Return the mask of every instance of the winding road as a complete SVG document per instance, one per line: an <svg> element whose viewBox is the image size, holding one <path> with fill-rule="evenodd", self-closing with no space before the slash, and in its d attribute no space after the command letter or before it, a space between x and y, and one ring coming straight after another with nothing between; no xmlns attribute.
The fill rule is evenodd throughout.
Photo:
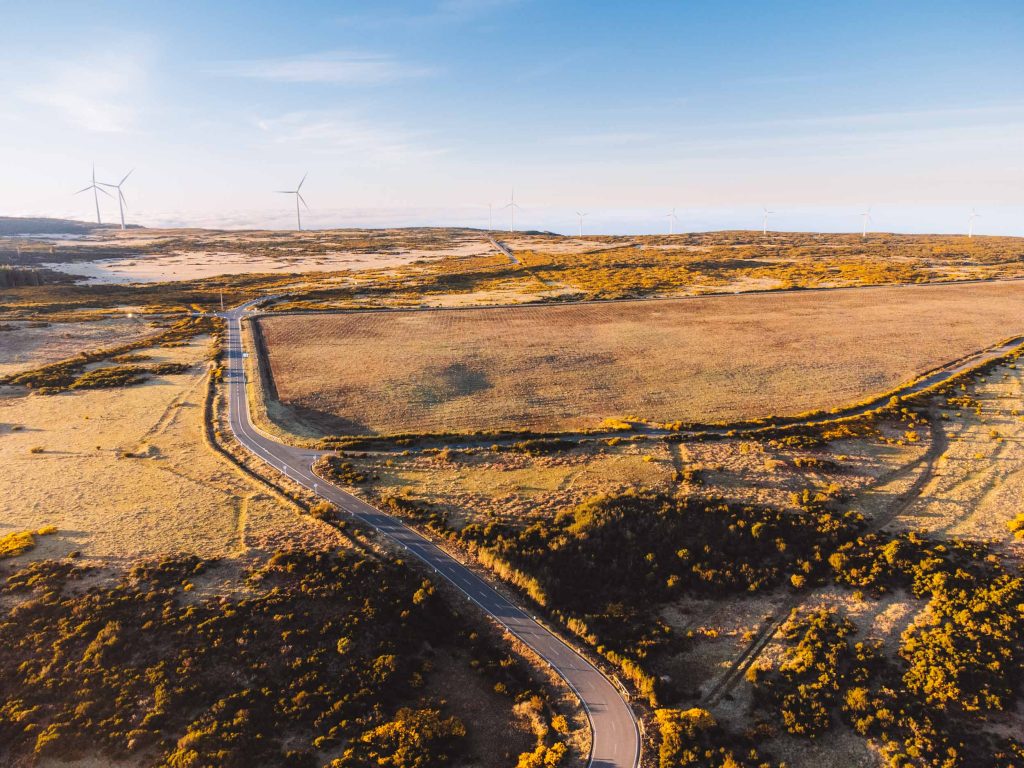
<svg viewBox="0 0 1024 768"><path fill-rule="evenodd" d="M241 323L254 301L219 315L227 321L227 380L230 427L236 439L258 458L390 539L454 586L481 609L544 659L578 696L586 712L592 732L592 748L588 763L589 768L637 768L640 757L640 733L637 721L623 692L589 662L525 611L507 599L487 581L398 519L377 509L342 489L313 474L311 464L323 452L290 446L273 439L252 424L246 395Z"/></svg>

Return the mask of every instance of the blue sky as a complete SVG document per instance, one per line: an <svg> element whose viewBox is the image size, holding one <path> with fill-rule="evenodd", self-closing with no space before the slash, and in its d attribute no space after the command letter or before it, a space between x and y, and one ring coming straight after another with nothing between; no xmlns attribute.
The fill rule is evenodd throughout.
<svg viewBox="0 0 1024 768"><path fill-rule="evenodd" d="M290 227L289 201L272 190L292 188L306 170L309 226L452 224L487 226L487 202L494 203L496 227L508 224L504 206L514 185L523 226L574 232L577 210L586 210L588 232L666 231L668 209L677 208L678 230L756 227L767 204L779 229L856 230L860 211L871 205L875 229L902 231L962 231L972 207L979 209L979 232L1024 234L1024 5L1019 0L964 2L580 2L528 0L448 0L400 3L376 2L0 2L6 35L0 55L0 214L91 215L91 200L71 193L86 184L93 160L102 181L137 169L125 187L132 219L145 224ZM105 200L104 216L113 219L117 207Z"/></svg>

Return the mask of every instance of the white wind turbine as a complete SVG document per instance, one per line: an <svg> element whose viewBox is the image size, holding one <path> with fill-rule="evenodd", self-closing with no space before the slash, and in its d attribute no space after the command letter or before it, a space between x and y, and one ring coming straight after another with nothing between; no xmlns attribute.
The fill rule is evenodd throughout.
<svg viewBox="0 0 1024 768"><path fill-rule="evenodd" d="M763 206L763 235L767 235L768 227L768 217L776 212L769 210Z"/></svg>
<svg viewBox="0 0 1024 768"><path fill-rule="evenodd" d="M669 233L670 235L674 234L674 225L678 220L676 213L676 208L672 208L670 213L666 214L666 218L668 218L669 222Z"/></svg>
<svg viewBox="0 0 1024 768"><path fill-rule="evenodd" d="M866 239L867 231L868 224L872 222L871 214L871 207L869 207L859 215L862 217L862 239Z"/></svg>
<svg viewBox="0 0 1024 768"><path fill-rule="evenodd" d="M133 172L133 168L122 178L120 182L116 184L105 183L99 182L100 186L102 186L117 190L121 227L122 231L126 228L124 211L127 206L126 200L122 190L122 186Z"/></svg>
<svg viewBox="0 0 1024 768"><path fill-rule="evenodd" d="M579 223L579 237L583 237L583 218L590 214L585 212L575 211L578 217Z"/></svg>
<svg viewBox="0 0 1024 768"><path fill-rule="evenodd" d="M80 194L91 189L94 193L94 199L97 221L98 224L102 224L98 199L98 193L101 192L109 197L112 196L96 182L95 171L95 167L93 164L91 182L89 185L74 194Z"/></svg>
<svg viewBox="0 0 1024 768"><path fill-rule="evenodd" d="M968 223L968 237L971 238L973 237L974 223L976 218L981 218L981 214L977 214L976 209L972 209L972 211Z"/></svg>
<svg viewBox="0 0 1024 768"><path fill-rule="evenodd" d="M515 211L521 207L515 203L514 194L514 188L512 188L510 203L509 203L502 207L510 209L510 226L509 231L510 233L515 231Z"/></svg>
<svg viewBox="0 0 1024 768"><path fill-rule="evenodd" d="M488 204L489 224L488 230L493 232L493 204L489 202Z"/></svg>
<svg viewBox="0 0 1024 768"><path fill-rule="evenodd" d="M302 230L301 221L301 214L299 205L300 201L309 211L309 206L301 195L301 188L308 175L308 171L302 178L297 186L296 190L282 191L278 189L277 193L284 194L291 194L295 195L295 199L297 222L297 228L300 232Z"/></svg>

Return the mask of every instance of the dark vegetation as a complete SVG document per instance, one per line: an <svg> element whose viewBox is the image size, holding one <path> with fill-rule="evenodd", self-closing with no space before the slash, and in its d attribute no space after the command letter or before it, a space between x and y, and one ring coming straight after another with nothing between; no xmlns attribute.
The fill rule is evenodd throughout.
<svg viewBox="0 0 1024 768"><path fill-rule="evenodd" d="M89 570L67 561L38 561L4 574L0 597L21 601L0 623L0 762L56 757L63 759L102 754L116 761L132 756L139 764L171 768L246 767L253 765L421 768L449 765L463 750L468 726L428 692L436 654L457 648L470 655L472 667L510 701L528 701L547 719L552 712L534 690L524 666L479 637L435 595L433 586L398 564L365 559L354 554L291 551L247 567L244 590L204 597L197 585L218 563L186 556L138 565L112 586L83 586Z"/></svg>
<svg viewBox="0 0 1024 768"><path fill-rule="evenodd" d="M0 217L0 236L19 235L64 234L86 234L101 227L101 225L91 223L65 219L20 217Z"/></svg>
<svg viewBox="0 0 1024 768"><path fill-rule="evenodd" d="M896 657L887 657L879 642L852 642L853 624L833 609L822 608L794 613L782 634L788 645L780 664L755 667L750 673L761 707L777 713L787 731L810 738L833 727L836 716L859 734L879 742L888 766L1016 766L1024 762L1024 744L985 727L991 715L1015 708L1024 678L1024 579L1016 569L1009 569L984 545L959 541L938 541L912 534L893 536L873 533L846 544L828 559L836 582L880 594L890 590L907 590L927 603L917 619L903 634Z"/></svg>
<svg viewBox="0 0 1024 768"><path fill-rule="evenodd" d="M903 635L896 653L888 655L877 641L854 642L855 626L834 610L820 609L795 614L782 633L789 648L778 666L755 666L750 674L762 720L758 742L780 728L798 737L812 738L834 727L837 721L881 745L888 766L1013 766L1024 762L1024 747L988 726L991 717L1017 708L1024 679L1024 577L985 544L868 530L861 516L842 512L835 489L826 488L793 494L798 513L696 497L677 497L637 492L597 498L520 530L499 522L451 526L444 511L395 496L384 500L385 507L475 553L480 562L521 591L626 676L652 705L698 695L657 674L663 660L685 657L688 639L674 635L658 616L658 607L683 595L719 598L780 589L802 591L831 583L876 598L896 590L922 600L919 618ZM669 731L676 746L663 746L662 765L762 765L764 759L748 750L741 734L724 734L702 710L664 710L657 716L662 732Z"/></svg>
<svg viewBox="0 0 1024 768"><path fill-rule="evenodd" d="M312 469L320 476L329 481L344 486L350 486L364 483L369 479L367 475L355 467L352 462L345 459L343 455L337 454L325 454L316 460Z"/></svg>
<svg viewBox="0 0 1024 768"><path fill-rule="evenodd" d="M594 499L522 530L502 523L470 524L456 531L442 513L399 497L386 498L382 504L470 550L486 565L519 588L628 676L653 704L662 697L674 699L682 693L655 679L648 661L659 654L678 652L681 641L654 614L653 608L685 593L712 596L747 594L786 585L802 587L825 578L828 554L863 528L860 516L833 512L834 493L819 492L800 497L805 509L803 515L700 497L674 497L650 493L634 493ZM637 595L643 595L642 608L638 607Z"/></svg>
<svg viewBox="0 0 1024 768"><path fill-rule="evenodd" d="M0 289L15 288L30 286L40 286L55 283L70 283L74 281L74 277L49 269L29 268L6 265L0 265Z"/></svg>

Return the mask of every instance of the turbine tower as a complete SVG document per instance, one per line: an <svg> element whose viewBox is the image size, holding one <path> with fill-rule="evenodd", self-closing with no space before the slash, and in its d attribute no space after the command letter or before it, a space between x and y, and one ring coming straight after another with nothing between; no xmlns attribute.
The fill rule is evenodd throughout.
<svg viewBox="0 0 1024 768"><path fill-rule="evenodd" d="M97 224L102 224L98 199L98 193L101 192L109 197L112 196L96 182L95 171L95 167L93 164L92 171L91 182L89 185L74 194L79 194L91 190L94 192L94 200L97 220Z"/></svg>
<svg viewBox="0 0 1024 768"><path fill-rule="evenodd" d="M493 232L493 204L489 202L488 204L489 222L489 232Z"/></svg>
<svg viewBox="0 0 1024 768"><path fill-rule="evenodd" d="M521 207L515 203L514 194L514 188L512 188L510 203L509 203L502 207L510 209L510 226L509 231L510 233L515 231L515 211Z"/></svg>
<svg viewBox="0 0 1024 768"><path fill-rule="evenodd" d="M776 212L771 211L764 207L763 207L763 235L767 235L768 227L768 217Z"/></svg>
<svg viewBox="0 0 1024 768"><path fill-rule="evenodd" d="M976 209L971 208L973 209L969 218L968 235L969 238L973 238L974 220L981 217L981 215L976 213Z"/></svg>
<svg viewBox="0 0 1024 768"><path fill-rule="evenodd" d="M583 218L590 214L584 212L576 211L579 221L579 237L583 237Z"/></svg>
<svg viewBox="0 0 1024 768"><path fill-rule="evenodd" d="M670 235L674 234L674 225L678 220L676 213L676 208L673 207L670 212L666 216L669 220L669 233Z"/></svg>
<svg viewBox="0 0 1024 768"><path fill-rule="evenodd" d="M868 207L865 211L860 214L862 218L862 239L866 239L867 234L867 230L868 224L872 222L872 219L870 213L872 208Z"/></svg>
<svg viewBox="0 0 1024 768"><path fill-rule="evenodd" d="M123 177L119 183L114 184L99 182L100 186L102 186L117 190L121 227L122 231L126 228L124 211L127 206L126 200L122 190L122 186L133 172L133 168Z"/></svg>
<svg viewBox="0 0 1024 768"><path fill-rule="evenodd" d="M291 194L295 195L295 199L297 223L297 228L300 232L302 230L301 221L301 214L299 205L300 201L309 211L309 206L301 195L301 188L308 175L308 171L302 178L297 186L296 190L292 190L284 191L278 190L277 193L284 194Z"/></svg>

